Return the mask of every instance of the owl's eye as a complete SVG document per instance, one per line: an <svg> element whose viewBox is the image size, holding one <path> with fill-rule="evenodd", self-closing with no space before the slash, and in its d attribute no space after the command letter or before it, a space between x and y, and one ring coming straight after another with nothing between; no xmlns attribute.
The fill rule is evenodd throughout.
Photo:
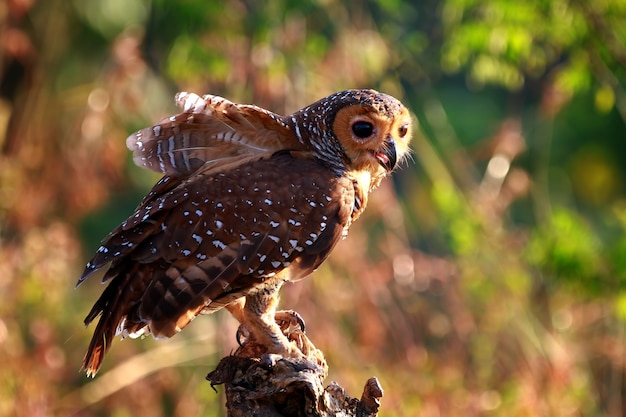
<svg viewBox="0 0 626 417"><path fill-rule="evenodd" d="M403 125L399 127L398 132L399 137L403 138L407 133L408 131L408 127L407 125Z"/></svg>
<svg viewBox="0 0 626 417"><path fill-rule="evenodd" d="M352 131L355 136L361 139L365 139L371 136L374 131L374 127L372 123L365 121L356 121L352 126Z"/></svg>

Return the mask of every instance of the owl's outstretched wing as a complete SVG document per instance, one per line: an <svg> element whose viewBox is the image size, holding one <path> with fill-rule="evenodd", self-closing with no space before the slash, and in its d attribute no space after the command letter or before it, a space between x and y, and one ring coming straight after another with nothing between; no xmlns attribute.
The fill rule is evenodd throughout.
<svg viewBox="0 0 626 417"><path fill-rule="evenodd" d="M163 174L180 177L188 175L209 164L227 164L231 161L241 163L284 149L295 150L305 150L304 145L295 139L283 117L256 106L236 104L220 96L210 95L199 96L193 93L181 92L176 95L176 103L184 112L162 120L153 126L138 131L127 138L127 146L133 153L134 162L138 165Z"/></svg>

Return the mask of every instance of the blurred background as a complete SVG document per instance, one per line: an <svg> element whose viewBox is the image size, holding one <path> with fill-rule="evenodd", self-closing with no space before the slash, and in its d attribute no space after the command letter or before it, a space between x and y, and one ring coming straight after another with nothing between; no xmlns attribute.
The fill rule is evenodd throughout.
<svg viewBox="0 0 626 417"><path fill-rule="evenodd" d="M292 112L330 93L349 88L374 88L398 97L414 112L416 125L412 157L373 194L369 208L326 263L311 278L283 288L282 308L295 308L306 318L308 336L327 355L330 377L358 397L367 378L376 374L385 389L381 416L622 416L626 412L625 393L626 245L626 0L541 0L431 0L407 2L396 0L277 0L269 3L250 0L90 0L5 0L0 3L0 416L225 416L224 399L203 378L235 345L236 322L225 311L199 318L173 339L157 342L151 339L116 341L95 380L78 371L92 331L81 322L102 289L97 278L74 290L84 265L106 234L127 217L159 176L134 166L124 143L127 135L177 111L172 96L178 91L219 94L237 102L253 103L282 114Z"/></svg>

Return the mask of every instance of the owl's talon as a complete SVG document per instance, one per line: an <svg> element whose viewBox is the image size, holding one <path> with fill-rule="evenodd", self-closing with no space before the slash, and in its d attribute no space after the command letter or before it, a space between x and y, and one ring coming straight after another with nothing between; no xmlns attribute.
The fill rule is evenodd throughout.
<svg viewBox="0 0 626 417"><path fill-rule="evenodd" d="M239 346L243 348L243 345L249 341L250 337L250 333L248 329L247 329L245 325L241 324L238 328L236 334L236 340ZM243 342L242 340L243 337Z"/></svg>
<svg viewBox="0 0 626 417"><path fill-rule="evenodd" d="M281 311L277 311L275 314L275 321L280 327L283 332L287 337L296 330L300 330L302 333L306 333L306 325L304 320L301 315L297 312L293 310L285 310Z"/></svg>
<svg viewBox="0 0 626 417"><path fill-rule="evenodd" d="M298 322L300 328L302 332L302 333L306 333L306 325L304 319L298 313L294 311L296 317L295 317Z"/></svg>

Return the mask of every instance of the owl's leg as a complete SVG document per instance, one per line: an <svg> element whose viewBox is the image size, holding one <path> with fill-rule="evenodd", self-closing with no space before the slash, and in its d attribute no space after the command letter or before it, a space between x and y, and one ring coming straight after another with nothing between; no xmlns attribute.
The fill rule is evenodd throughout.
<svg viewBox="0 0 626 417"><path fill-rule="evenodd" d="M296 342L300 350L304 353L303 344L301 340L305 333L305 323L300 314L292 310L283 310L275 312L275 322L280 328L283 334L291 341ZM250 332L240 319L241 324L237 330L236 339L239 345L242 346L246 340L250 339ZM233 314L236 318L240 316Z"/></svg>
<svg viewBox="0 0 626 417"><path fill-rule="evenodd" d="M241 324L244 320L244 315L245 297L241 297L226 305L225 307Z"/></svg>
<svg viewBox="0 0 626 417"><path fill-rule="evenodd" d="M256 294L247 296L244 311L244 319L243 323L245 327L250 333L252 339L257 343L267 348L268 353L272 353L279 354L283 356L300 356L302 355L296 345L290 341L281 328L280 324L276 320L276 306L278 302L277 292L269 294L263 291Z"/></svg>
<svg viewBox="0 0 626 417"><path fill-rule="evenodd" d="M282 332L290 341L294 341L298 344L298 348L304 352L299 341L301 337L305 332L305 322L299 313L293 310L282 310L275 312L275 322L280 328ZM245 340L250 339L250 330L243 324L245 319L244 308L246 299L242 298L236 302L232 303L226 306L230 313L242 324L237 330L236 339L239 345L242 346Z"/></svg>
<svg viewBox="0 0 626 417"><path fill-rule="evenodd" d="M300 337L291 337L295 327L303 328L303 321L297 313L286 311L276 311L278 300L278 292L283 282L280 278L267 281L255 291L247 294L245 298L245 303L237 299L237 303L232 303L226 308L242 323L237 332L237 339L242 345L241 340L245 339L245 344L250 341L265 348L268 352L290 357L301 357Z"/></svg>

